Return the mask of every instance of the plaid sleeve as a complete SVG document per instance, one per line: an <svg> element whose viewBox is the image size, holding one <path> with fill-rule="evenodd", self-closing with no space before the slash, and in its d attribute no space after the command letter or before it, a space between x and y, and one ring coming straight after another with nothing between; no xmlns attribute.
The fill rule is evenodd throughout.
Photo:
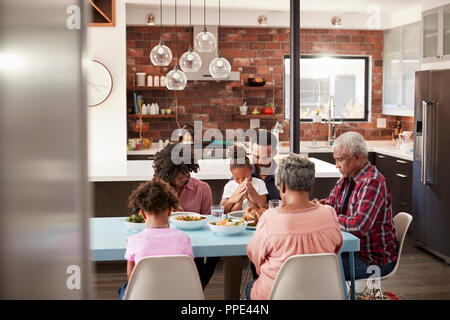
<svg viewBox="0 0 450 320"><path fill-rule="evenodd" d="M327 199L328 204L336 210L337 199L339 194L339 191L342 179L339 179L336 183L330 194Z"/></svg>
<svg viewBox="0 0 450 320"><path fill-rule="evenodd" d="M382 183L375 179L371 179L362 189L358 194L358 201L354 211L356 214L352 216L340 215L338 216L338 220L341 226L345 231L350 232L355 235L361 237L367 234L368 230L373 226L385 200L385 190Z"/></svg>

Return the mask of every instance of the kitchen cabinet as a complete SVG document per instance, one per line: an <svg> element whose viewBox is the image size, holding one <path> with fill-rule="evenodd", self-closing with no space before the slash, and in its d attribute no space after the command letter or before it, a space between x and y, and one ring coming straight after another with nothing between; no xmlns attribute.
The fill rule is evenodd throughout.
<svg viewBox="0 0 450 320"><path fill-rule="evenodd" d="M438 62L450 59L450 5L445 5L422 13L421 32L421 55L420 55L422 63Z"/></svg>
<svg viewBox="0 0 450 320"><path fill-rule="evenodd" d="M154 160L155 156L156 155L151 155L147 154L149 155L127 155L127 160Z"/></svg>
<svg viewBox="0 0 450 320"><path fill-rule="evenodd" d="M403 116L414 116L414 90L415 72L420 70L420 42L418 37L420 30L420 23L414 23L384 31L384 38L383 65L383 114Z"/></svg>
<svg viewBox="0 0 450 320"><path fill-rule="evenodd" d="M376 154L375 161L375 165L377 168L385 178L390 189L392 200L392 209L394 215L402 211L411 213L412 176L412 162L405 160L379 154Z"/></svg>
<svg viewBox="0 0 450 320"><path fill-rule="evenodd" d="M88 0L88 10L90 10L91 21L88 26L101 27L115 27L115 0Z"/></svg>

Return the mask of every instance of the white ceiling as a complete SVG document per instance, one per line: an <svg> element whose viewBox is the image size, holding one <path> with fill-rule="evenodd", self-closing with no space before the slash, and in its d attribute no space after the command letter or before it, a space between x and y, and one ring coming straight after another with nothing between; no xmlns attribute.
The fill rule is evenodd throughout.
<svg viewBox="0 0 450 320"><path fill-rule="evenodd" d="M368 20L378 10L380 21L378 29L387 29L406 24L420 21L422 11L446 4L450 4L450 0L300 0L300 25L304 28L329 28L331 16L339 15L342 19L342 28L347 29L361 29L368 28ZM267 16L269 26L278 27L289 27L290 0L221 0L221 25L226 26L257 26L257 16L263 14ZM148 12L154 12L158 25L160 0L123 0L127 5L127 25L145 25L145 17ZM178 16L179 25L189 24L189 0L177 0ZM206 0L207 18L207 24L217 24L219 0ZM192 24L202 24L204 19L203 10L203 0L192 0ZM175 4L175 0L163 0L163 24L172 24L174 19L173 9Z"/></svg>

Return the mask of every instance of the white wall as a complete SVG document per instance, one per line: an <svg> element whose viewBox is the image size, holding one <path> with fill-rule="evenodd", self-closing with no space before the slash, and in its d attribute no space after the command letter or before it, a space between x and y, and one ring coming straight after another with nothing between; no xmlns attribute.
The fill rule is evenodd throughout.
<svg viewBox="0 0 450 320"><path fill-rule="evenodd" d="M404 25L416 22L421 20L421 18L422 6L416 6L402 10L398 12L392 13L391 17L390 22L389 28L393 28Z"/></svg>
<svg viewBox="0 0 450 320"><path fill-rule="evenodd" d="M98 106L89 108L88 113L88 161L101 162L119 162L126 161L127 128L126 113L126 14L125 3L121 0L116 0L116 27L88 27L87 34L87 44L86 53L87 57L98 60L106 65L109 69L113 78L113 89L108 99L102 104Z"/></svg>

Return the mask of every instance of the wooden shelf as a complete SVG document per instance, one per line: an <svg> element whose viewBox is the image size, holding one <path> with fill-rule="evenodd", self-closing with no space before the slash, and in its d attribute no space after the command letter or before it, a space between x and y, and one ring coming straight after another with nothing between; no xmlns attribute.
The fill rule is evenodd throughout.
<svg viewBox="0 0 450 320"><path fill-rule="evenodd" d="M142 119L154 119L171 118L175 118L176 115L174 114L169 114L171 115L166 114L152 115L140 115L142 116L135 114L128 114L127 117L130 118L137 118L142 117Z"/></svg>
<svg viewBox="0 0 450 320"><path fill-rule="evenodd" d="M167 87L149 87L144 86L140 87L132 87L127 90L131 91L164 91L168 90Z"/></svg>
<svg viewBox="0 0 450 320"><path fill-rule="evenodd" d="M274 90L278 90L283 88L283 86L276 86L267 85L258 87L254 86L239 86L233 87L231 88L235 91L241 91L239 90L248 91L261 91Z"/></svg>
<svg viewBox="0 0 450 320"><path fill-rule="evenodd" d="M89 26L115 26L115 0L89 0L90 8L92 14L91 16L92 20L89 24Z"/></svg>
<svg viewBox="0 0 450 320"><path fill-rule="evenodd" d="M255 114L240 115L242 114L234 114L232 119L239 120L259 119L274 120L282 120L284 119L284 115L280 114L269 115L261 114L253 115Z"/></svg>

